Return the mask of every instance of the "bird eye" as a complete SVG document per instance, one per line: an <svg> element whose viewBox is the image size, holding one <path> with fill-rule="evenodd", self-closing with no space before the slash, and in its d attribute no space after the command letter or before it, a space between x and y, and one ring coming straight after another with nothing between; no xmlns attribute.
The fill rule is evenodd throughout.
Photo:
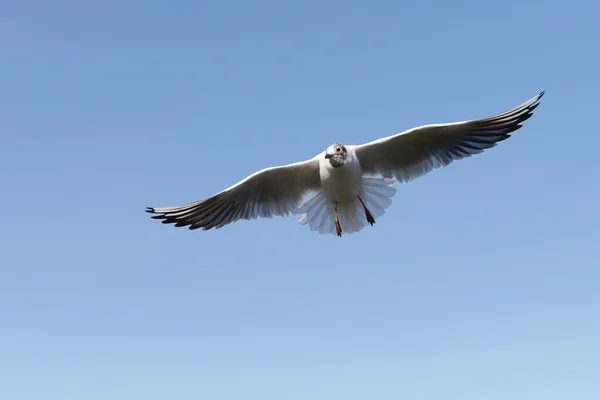
<svg viewBox="0 0 600 400"><path fill-rule="evenodd" d="M342 148L338 147L335 149L337 153L338 152L342 150L340 149Z"/></svg>

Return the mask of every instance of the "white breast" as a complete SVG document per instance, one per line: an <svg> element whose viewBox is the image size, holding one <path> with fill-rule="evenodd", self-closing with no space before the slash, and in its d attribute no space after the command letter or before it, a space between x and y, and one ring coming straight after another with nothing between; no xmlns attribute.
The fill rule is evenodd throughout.
<svg viewBox="0 0 600 400"><path fill-rule="evenodd" d="M362 183L362 171L358 160L353 150L348 148L348 154L346 163L341 167L337 168L333 167L327 159L320 160L320 174L323 192L327 199L334 203L341 203L339 204L354 202L361 193Z"/></svg>

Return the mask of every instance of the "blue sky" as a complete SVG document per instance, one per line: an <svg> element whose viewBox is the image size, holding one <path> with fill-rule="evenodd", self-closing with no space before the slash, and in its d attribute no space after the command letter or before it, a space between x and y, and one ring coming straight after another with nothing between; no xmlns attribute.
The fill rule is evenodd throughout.
<svg viewBox="0 0 600 400"><path fill-rule="evenodd" d="M1 239L0 271L0 399L277 399L596 399L600 397L600 271L600 182L597 163L598 133L598 3L590 1L502 2L351 2L27 1L0 1L0 129ZM339 238L312 233L290 217L239 223L208 232L172 228L149 219L144 207L176 205L206 197L267 166L311 158L333 142L362 143L425 123L448 122L486 116L515 106L544 89L548 91L534 117L510 139L490 151L399 186L392 206L373 228Z"/></svg>

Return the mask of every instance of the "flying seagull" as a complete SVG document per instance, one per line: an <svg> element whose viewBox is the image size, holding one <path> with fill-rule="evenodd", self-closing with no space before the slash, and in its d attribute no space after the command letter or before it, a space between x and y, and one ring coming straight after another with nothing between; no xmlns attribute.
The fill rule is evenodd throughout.
<svg viewBox="0 0 600 400"><path fill-rule="evenodd" d="M344 145L336 142L312 159L287 165L267 168L253 174L230 187L208 198L180 206L160 208L147 208L147 212L159 214L151 218L179 227L188 226L191 230L201 228L205 230L219 228L241 219L269 218L275 215L281 216L293 213L299 215L299 222L312 230L324 234L335 234L341 237L343 232L348 233L360 231L368 224L373 225L376 218L381 217L389 206L396 189L390 185L415 179L436 168L448 165L453 161L479 153L510 137L510 133L520 128L525 120L529 119L544 93L543 92L513 109L486 118L452 123L424 125L361 145Z"/></svg>

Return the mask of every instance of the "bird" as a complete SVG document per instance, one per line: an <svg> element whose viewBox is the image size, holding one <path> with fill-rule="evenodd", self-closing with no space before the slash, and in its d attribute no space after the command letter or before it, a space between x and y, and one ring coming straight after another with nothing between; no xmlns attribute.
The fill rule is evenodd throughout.
<svg viewBox="0 0 600 400"><path fill-rule="evenodd" d="M179 227L207 230L223 227L236 221L298 214L298 222L319 233L338 235L360 231L368 224L372 226L391 204L396 191L394 184L414 180L437 168L446 166L454 161L480 153L495 146L522 127L522 123L531 117L545 91L541 91L538 95L511 109L488 117L459 122L423 125L360 145L345 145L336 142L311 159L286 165L267 168L254 173L226 189L210 197L184 205L163 208L147 207L146 211L155 215L151 217Z"/></svg>

